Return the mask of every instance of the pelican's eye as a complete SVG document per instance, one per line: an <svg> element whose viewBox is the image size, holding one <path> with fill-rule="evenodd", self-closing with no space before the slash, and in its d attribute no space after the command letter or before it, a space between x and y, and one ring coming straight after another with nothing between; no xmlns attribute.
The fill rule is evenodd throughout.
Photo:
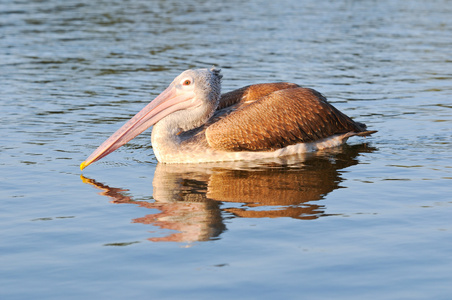
<svg viewBox="0 0 452 300"><path fill-rule="evenodd" d="M183 81L183 85L187 86L191 84L191 80L187 79Z"/></svg>

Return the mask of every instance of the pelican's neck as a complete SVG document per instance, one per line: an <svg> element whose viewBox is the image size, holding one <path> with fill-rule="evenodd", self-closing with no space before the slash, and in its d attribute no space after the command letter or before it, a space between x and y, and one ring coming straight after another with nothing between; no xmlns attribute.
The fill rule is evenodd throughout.
<svg viewBox="0 0 452 300"><path fill-rule="evenodd" d="M168 154L175 153L181 150L179 148L181 140L178 134L181 130L178 126L174 126L174 124L169 118L164 118L157 123L153 126L151 140L154 153L156 157L159 162L166 162Z"/></svg>

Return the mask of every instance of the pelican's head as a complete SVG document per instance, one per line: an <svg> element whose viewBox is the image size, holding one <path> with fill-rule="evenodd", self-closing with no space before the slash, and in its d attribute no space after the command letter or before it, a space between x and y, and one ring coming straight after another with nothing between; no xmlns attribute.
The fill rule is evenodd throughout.
<svg viewBox="0 0 452 300"><path fill-rule="evenodd" d="M191 69L185 71L175 78L168 88L176 91L176 93L181 94L190 95L192 101L189 107L178 110L171 114L171 118L174 126L183 131L189 130L200 126L206 122L214 113L218 105L221 93L221 77L220 70L214 69Z"/></svg>
<svg viewBox="0 0 452 300"><path fill-rule="evenodd" d="M165 117L181 130L189 130L200 126L206 122L214 113L218 105L221 93L221 77L220 70L214 69L198 69L194 70L190 69L185 71L175 78L171 84L158 96L127 122L93 152L80 166L82 170L89 165L114 151L125 144Z"/></svg>

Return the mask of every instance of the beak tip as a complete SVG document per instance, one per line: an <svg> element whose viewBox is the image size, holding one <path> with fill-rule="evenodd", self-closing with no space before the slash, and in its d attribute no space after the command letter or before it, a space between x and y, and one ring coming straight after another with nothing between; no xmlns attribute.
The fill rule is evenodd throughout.
<svg viewBox="0 0 452 300"><path fill-rule="evenodd" d="M88 164L87 165L86 161L83 161L80 165L80 170L83 171L83 170Z"/></svg>

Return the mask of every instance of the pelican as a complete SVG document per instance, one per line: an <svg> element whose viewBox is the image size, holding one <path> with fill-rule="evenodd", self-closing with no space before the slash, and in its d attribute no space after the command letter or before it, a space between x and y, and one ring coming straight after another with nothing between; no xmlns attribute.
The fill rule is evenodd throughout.
<svg viewBox="0 0 452 300"><path fill-rule="evenodd" d="M368 136L377 131L367 131L366 125L354 121L331 105L322 94L312 89L302 87L296 84L283 82L250 85L221 95L221 70L213 69L191 69L183 72L158 96L127 122L93 152L80 166L81 170L119 148L153 125L151 141L154 153L160 163L192 163L247 160L273 158L319 150L337 146L345 142L350 136Z"/></svg>

